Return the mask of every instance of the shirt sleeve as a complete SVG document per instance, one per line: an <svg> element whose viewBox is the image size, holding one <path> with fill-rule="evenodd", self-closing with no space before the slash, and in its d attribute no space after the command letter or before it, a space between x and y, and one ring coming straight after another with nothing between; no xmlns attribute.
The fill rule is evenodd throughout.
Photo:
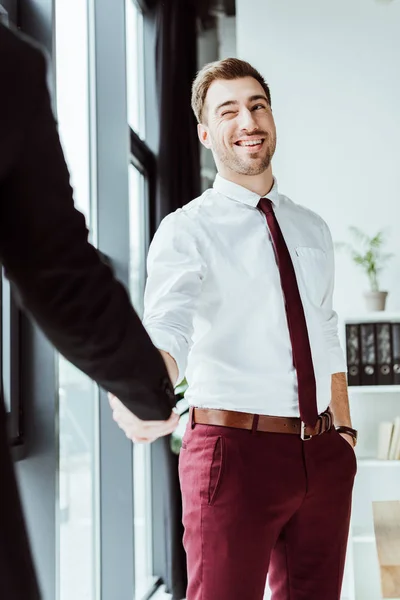
<svg viewBox="0 0 400 600"><path fill-rule="evenodd" d="M324 227L327 244L327 250L328 268L330 276L322 304L324 333L327 344L329 354L331 374L342 372L347 372L347 363L340 342L338 332L338 316L333 307L333 297L335 273L334 248L330 230L324 222Z"/></svg>
<svg viewBox="0 0 400 600"><path fill-rule="evenodd" d="M187 361L192 342L194 313L200 296L206 268L198 246L195 224L181 209L164 219L154 237L149 250L147 262L148 277L145 290L143 323L153 343L156 347L169 353L176 361L179 373L177 383L181 382L185 375Z"/></svg>

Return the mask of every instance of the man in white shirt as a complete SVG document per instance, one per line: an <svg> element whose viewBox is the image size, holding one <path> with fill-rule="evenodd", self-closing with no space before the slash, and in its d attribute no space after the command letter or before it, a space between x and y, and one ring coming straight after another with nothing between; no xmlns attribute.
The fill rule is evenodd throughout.
<svg viewBox="0 0 400 600"><path fill-rule="evenodd" d="M328 227L318 215L280 194L270 166L276 144L276 132L271 107L270 91L262 76L248 64L232 58L205 66L194 81L192 103L198 122L200 143L212 150L218 172L213 188L163 220L149 251L144 324L155 345L162 351L174 384L187 377L189 387L186 396L191 406L190 422L184 437L180 459L180 469L189 582L186 600L262 600L267 573L274 600L339 600L342 579L356 461L353 448L358 433L351 428L346 379L346 365L337 335L337 316L332 307L334 264L332 239Z"/></svg>

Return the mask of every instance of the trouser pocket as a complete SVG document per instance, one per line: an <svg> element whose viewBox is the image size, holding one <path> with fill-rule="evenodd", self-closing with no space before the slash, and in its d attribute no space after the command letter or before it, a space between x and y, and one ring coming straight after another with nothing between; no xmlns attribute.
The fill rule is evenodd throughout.
<svg viewBox="0 0 400 600"><path fill-rule="evenodd" d="M208 495L208 504L210 505L214 504L217 498L219 489L220 489L223 475L225 456L225 445L224 440L220 435L215 441L213 449L212 458L210 468Z"/></svg>

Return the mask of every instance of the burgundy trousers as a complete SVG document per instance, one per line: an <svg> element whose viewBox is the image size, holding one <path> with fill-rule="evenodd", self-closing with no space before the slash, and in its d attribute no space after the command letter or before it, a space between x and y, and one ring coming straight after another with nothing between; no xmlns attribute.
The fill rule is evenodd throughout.
<svg viewBox="0 0 400 600"><path fill-rule="evenodd" d="M273 600L340 600L351 508L351 497L356 467L354 449L333 429L308 441L302 441L298 435L255 432L224 427L195 424L193 428L189 422L183 441L179 466L183 505L184 542L188 564L188 581L187 600L263 600L267 574Z"/></svg>

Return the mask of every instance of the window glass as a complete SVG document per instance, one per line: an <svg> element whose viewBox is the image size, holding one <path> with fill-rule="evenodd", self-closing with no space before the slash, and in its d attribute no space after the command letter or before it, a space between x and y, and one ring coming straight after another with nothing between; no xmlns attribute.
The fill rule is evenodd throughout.
<svg viewBox="0 0 400 600"><path fill-rule="evenodd" d="M126 36L127 54L126 58L127 70L127 92L128 114L128 124L143 140L145 136L144 117L144 91L143 78L144 74L143 59L143 18L142 14L134 0L126 0Z"/></svg>
<svg viewBox="0 0 400 600"><path fill-rule="evenodd" d="M98 457L96 440L98 416L97 387L84 375L60 356L59 363L59 488L58 499L59 533L58 547L59 557L59 600L94 600L98 597L96 588L97 560L97 516L96 501L98 497L96 471ZM70 172L76 206L85 216L88 226L90 226L91 201L90 176L90 131L88 9L85 0L56 0L56 74L57 110L61 140Z"/></svg>

